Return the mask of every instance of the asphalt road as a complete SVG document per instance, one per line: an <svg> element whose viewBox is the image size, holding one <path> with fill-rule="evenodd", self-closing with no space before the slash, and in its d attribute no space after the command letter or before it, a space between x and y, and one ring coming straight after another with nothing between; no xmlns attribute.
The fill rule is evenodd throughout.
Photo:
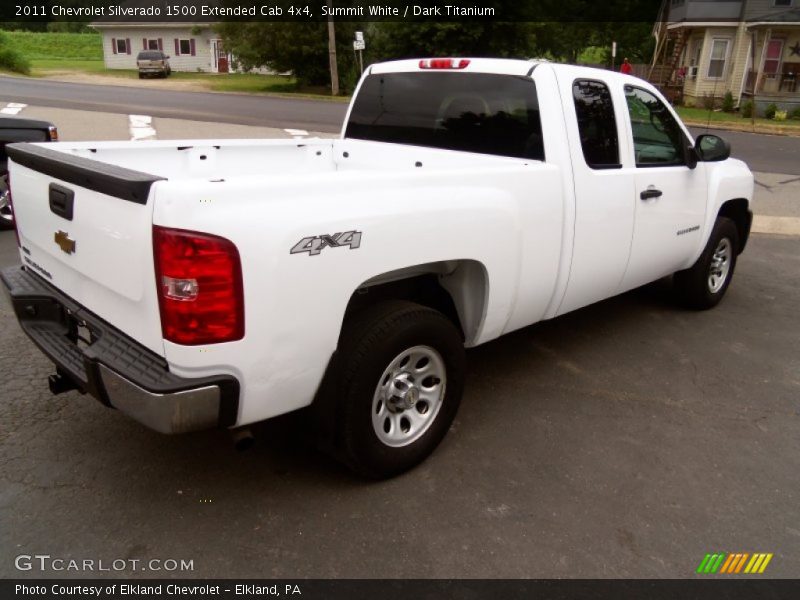
<svg viewBox="0 0 800 600"><path fill-rule="evenodd" d="M708 552L773 552L768 576L797 577L800 560L800 501L796 477L800 469L800 318L800 239L755 235L742 257L727 297L715 310L699 313L676 309L663 282L514 333L468 352L468 381L461 411L444 443L424 465L392 481L365 483L299 439L295 429L278 421L262 429L262 442L246 454L235 453L224 431L169 437L151 432L90 398L71 393L52 398L45 381L54 368L21 332L4 296L0 302L0 577L90 576L98 573L14 571L15 556L38 553L68 559L193 559L194 571L181 573L125 571L130 576L479 578L486 577L690 577ZM13 233L0 232L0 266L18 262Z"/></svg>
<svg viewBox="0 0 800 600"><path fill-rule="evenodd" d="M753 172L776 173L795 175L800 175L800 137L759 134L692 127L691 131L696 135L703 133L710 133L721 136L730 142L732 147L732 156L745 161Z"/></svg>
<svg viewBox="0 0 800 600"><path fill-rule="evenodd" d="M341 102L233 94L166 91L118 86L90 85L0 76L0 101L92 111L143 114L152 116L283 128L287 127L332 133L339 132L347 107ZM728 139L732 144L734 156L746 161L753 171L800 175L800 138L710 130ZM703 128L695 128L694 134L705 132Z"/></svg>
<svg viewBox="0 0 800 600"><path fill-rule="evenodd" d="M239 94L192 92L184 92L117 86L92 85L0 76L0 101L92 111L150 115L151 116L271 127L294 128L333 133L341 128L347 106L344 102Z"/></svg>

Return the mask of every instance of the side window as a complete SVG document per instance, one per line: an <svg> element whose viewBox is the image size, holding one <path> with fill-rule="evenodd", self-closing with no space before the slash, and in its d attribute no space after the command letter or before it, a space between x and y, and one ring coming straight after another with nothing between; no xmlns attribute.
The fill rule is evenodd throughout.
<svg viewBox="0 0 800 600"><path fill-rule="evenodd" d="M684 153L686 138L680 126L664 104L656 96L642 89L626 85L625 94L632 127L636 167L672 166L685 164Z"/></svg>
<svg viewBox="0 0 800 600"><path fill-rule="evenodd" d="M602 82L587 80L576 80L573 84L573 95L582 149L586 163L590 168L597 169L620 168L617 128L614 112L613 102L608 87Z"/></svg>

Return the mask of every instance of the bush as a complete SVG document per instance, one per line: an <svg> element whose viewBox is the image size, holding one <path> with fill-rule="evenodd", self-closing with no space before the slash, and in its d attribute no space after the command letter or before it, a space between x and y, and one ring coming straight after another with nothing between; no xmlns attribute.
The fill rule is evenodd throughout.
<svg viewBox="0 0 800 600"><path fill-rule="evenodd" d="M777 104L771 103L766 108L764 114L765 118L770 120L775 118L775 115L778 110Z"/></svg>
<svg viewBox="0 0 800 600"><path fill-rule="evenodd" d="M794 120L800 120L800 106L798 106L791 111L789 117Z"/></svg>
<svg viewBox="0 0 800 600"><path fill-rule="evenodd" d="M752 118L754 109L754 106L752 101L749 100L742 104L740 108L741 116L744 118Z"/></svg>
<svg viewBox="0 0 800 600"><path fill-rule="evenodd" d="M4 32L0 31L0 69L23 74L29 74L30 70L30 64L26 57L21 54L11 46L8 36Z"/></svg>
<svg viewBox="0 0 800 600"><path fill-rule="evenodd" d="M787 120L788 111L784 110L777 110L774 115L774 120L779 121L783 121Z"/></svg>
<svg viewBox="0 0 800 600"><path fill-rule="evenodd" d="M704 109L711 110L715 108L716 100L714 96L708 94L704 94L702 100L702 104Z"/></svg>
<svg viewBox="0 0 800 600"><path fill-rule="evenodd" d="M725 93L722 103L722 110L729 113L734 111L734 101L732 93L729 91Z"/></svg>

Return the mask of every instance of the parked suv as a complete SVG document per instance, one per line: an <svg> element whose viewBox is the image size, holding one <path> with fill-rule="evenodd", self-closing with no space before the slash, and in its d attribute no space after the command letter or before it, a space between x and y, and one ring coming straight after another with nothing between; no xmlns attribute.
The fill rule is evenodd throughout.
<svg viewBox="0 0 800 600"><path fill-rule="evenodd" d="M13 117L0 117L0 229L13 229L13 213L9 196L7 157L5 148L7 144L18 142L35 142L58 141L58 130L51 122Z"/></svg>
<svg viewBox="0 0 800 600"><path fill-rule="evenodd" d="M159 75L165 78L171 74L171 68L169 62L169 56L160 51L154 50L140 51L137 57L137 64L140 80L146 75Z"/></svg>

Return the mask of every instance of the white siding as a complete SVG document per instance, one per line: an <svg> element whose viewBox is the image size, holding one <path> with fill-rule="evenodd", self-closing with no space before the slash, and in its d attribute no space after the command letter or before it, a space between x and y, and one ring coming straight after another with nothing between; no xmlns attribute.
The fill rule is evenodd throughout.
<svg viewBox="0 0 800 600"><path fill-rule="evenodd" d="M143 39L161 39L164 52L170 56L170 65L173 71L208 72L213 71L213 64L210 40L215 35L207 28L198 33L192 34L193 27L178 28L148 27L102 27L104 60L106 68L113 69L136 69L136 56L143 48ZM175 52L175 39L194 39L195 55L180 55ZM130 54L115 54L113 49L112 40L123 39L130 40Z"/></svg>

